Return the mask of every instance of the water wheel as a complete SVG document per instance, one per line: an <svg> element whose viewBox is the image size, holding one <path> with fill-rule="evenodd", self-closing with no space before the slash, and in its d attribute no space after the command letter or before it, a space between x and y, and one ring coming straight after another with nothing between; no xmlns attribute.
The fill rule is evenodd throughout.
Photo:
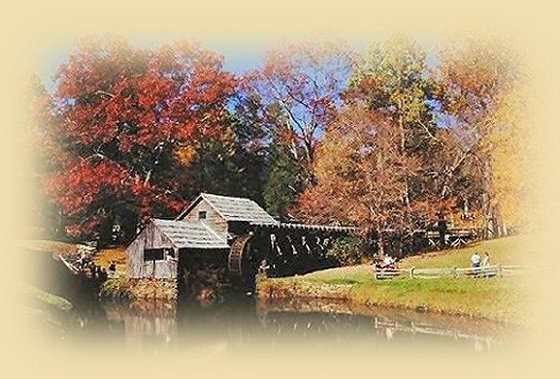
<svg viewBox="0 0 560 379"><path fill-rule="evenodd" d="M251 268L247 267L250 260L249 253L251 244L252 234L247 234L239 237L234 240L231 246L230 252L228 256L228 271L232 274L237 275L243 277L249 273L250 269Z"/></svg>

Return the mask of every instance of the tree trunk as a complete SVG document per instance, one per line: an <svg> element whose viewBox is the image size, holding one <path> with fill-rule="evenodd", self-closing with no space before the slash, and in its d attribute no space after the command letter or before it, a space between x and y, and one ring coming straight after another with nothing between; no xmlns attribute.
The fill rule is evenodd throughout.
<svg viewBox="0 0 560 379"><path fill-rule="evenodd" d="M378 247L378 255L381 255L379 256L384 257L385 255L385 242L383 234L383 232L379 232Z"/></svg>
<svg viewBox="0 0 560 379"><path fill-rule="evenodd" d="M490 170L488 161L485 161L483 170L484 190L483 195L482 207L485 217L485 228L484 235L485 239L494 238L495 229L493 227L493 213L490 196Z"/></svg>

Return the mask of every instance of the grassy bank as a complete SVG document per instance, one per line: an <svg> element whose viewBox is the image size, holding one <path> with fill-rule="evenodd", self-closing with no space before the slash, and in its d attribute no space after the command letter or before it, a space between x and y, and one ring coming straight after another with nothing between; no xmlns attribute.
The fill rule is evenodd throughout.
<svg viewBox="0 0 560 379"><path fill-rule="evenodd" d="M126 274L126 247L112 247L110 248L102 249L96 253L93 260L95 264L104 268L108 269L111 262L115 262L117 272L120 276Z"/></svg>
<svg viewBox="0 0 560 379"><path fill-rule="evenodd" d="M58 241L50 240L21 240L17 241L17 245L23 248L39 251L67 255L71 255L76 253L76 245L70 243Z"/></svg>
<svg viewBox="0 0 560 379"><path fill-rule="evenodd" d="M177 286L175 280L153 279L149 278L139 279L130 279L124 276L121 276L117 278L109 279L102 284L100 290L100 296L108 298L119 299L149 299L172 300L176 299L177 295Z"/></svg>
<svg viewBox="0 0 560 379"><path fill-rule="evenodd" d="M73 255L77 253L77 249L75 244L60 241L48 240L22 240L16 244L21 247L32 250L56 254L69 255ZM96 265L108 269L111 262L115 262L118 274L126 274L126 247L122 246L115 246L101 249L93 256L93 260Z"/></svg>
<svg viewBox="0 0 560 379"><path fill-rule="evenodd" d="M36 304L38 308L51 308L59 311L66 312L70 311L73 307L72 303L66 299L62 297L52 294L30 285L26 284L22 284L22 293L25 298L32 302Z"/></svg>
<svg viewBox="0 0 560 379"><path fill-rule="evenodd" d="M108 280L101 285L100 296L110 298L143 299L160 299L164 300L175 299L177 295L176 284L174 280L139 279L129 279L126 274L126 248L121 246L117 246L100 249L93 257L93 262L98 266L108 269L112 262L116 263L117 277ZM44 240L25 240L17 242L19 246L39 252L68 255L76 254L76 245L60 241ZM46 296L47 292L34 292L34 294L48 301L50 298Z"/></svg>
<svg viewBox="0 0 560 379"><path fill-rule="evenodd" d="M325 298L347 299L357 304L394 307L453 314L459 314L505 322L521 323L525 292L518 278L489 278L485 279L461 278L416 279L402 278L390 280L374 280L369 264L319 271L306 275L287 278L265 279L259 283L259 296L275 298L290 297ZM466 248L443 251L409 258L401 262L401 267L468 267L469 259L474 250L481 252L488 251L494 263L515 264L522 262L519 246L524 242L522 237L511 237L503 239L483 242Z"/></svg>
<svg viewBox="0 0 560 379"><path fill-rule="evenodd" d="M74 307L72 303L66 299L25 283L21 283L20 287L19 314L22 318L27 321L27 325L33 330L39 331L41 333L48 333L52 335L62 336L64 333L64 329L63 325L68 321L71 311Z"/></svg>

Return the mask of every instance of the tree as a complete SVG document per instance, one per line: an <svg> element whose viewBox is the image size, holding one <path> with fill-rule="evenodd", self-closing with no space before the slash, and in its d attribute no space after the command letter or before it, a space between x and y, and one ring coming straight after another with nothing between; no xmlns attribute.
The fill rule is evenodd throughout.
<svg viewBox="0 0 560 379"><path fill-rule="evenodd" d="M53 101L40 79L36 76L31 76L28 83L26 109L26 126L23 130L23 151L25 159L23 159L24 167L23 172L26 188L29 192L29 197L25 204L24 210L26 218L26 224L40 234L44 230L51 234L60 236L62 229L61 219L57 207L49 204L42 191L42 184L47 174L53 170L53 157L48 145L49 139L47 138L49 131L58 120L53 112L54 106Z"/></svg>
<svg viewBox="0 0 560 379"><path fill-rule="evenodd" d="M250 72L245 76L242 87L246 102L257 108L260 124L270 144L270 150L267 158L268 178L264 191L264 196L269 212L283 216L288 216L288 211L301 191L308 185L314 182L312 167L315 156L315 152L328 124L333 120L342 102L341 94L346 87L356 55L345 45L324 42L315 44L307 43L282 45L268 52L262 67Z"/></svg>
<svg viewBox="0 0 560 379"><path fill-rule="evenodd" d="M194 192L191 197L200 192L219 193L225 195L247 197L263 205L263 188L266 177L266 146L262 143L259 129L254 129L252 125L245 119L244 115L233 113L228 115L228 126L223 129L222 134L218 137L201 142L197 149L196 156L189 167L176 175L185 181L191 183L191 187Z"/></svg>
<svg viewBox="0 0 560 379"><path fill-rule="evenodd" d="M414 227L410 221L432 216L421 202L412 201L407 205L403 194L406 189L406 178L420 172L421 168L418 159L402 152L400 135L395 133L390 118L379 112L373 112L364 106L353 106L343 110L337 120L330 125L325 139L318 152L315 165L316 185L307 189L300 197L297 210L299 216L311 222L324 223L350 223L378 233L378 246L382 255L386 244L385 236L387 231L409 229Z"/></svg>
<svg viewBox="0 0 560 379"><path fill-rule="evenodd" d="M116 219L124 226L129 226L128 238L134 233L138 222L151 216L172 216L185 205L184 195L192 193L191 184L177 179L174 173L189 167L196 156L197 149L206 141L217 139L228 125L226 106L236 87L236 77L223 70L223 58L194 44L182 43L164 46L158 50L136 49L120 39L105 41L94 39L84 41L57 73L54 98L60 120L49 132L58 168L47 180L46 191L52 201L60 206L71 223L68 231L75 236L91 236L98 230L107 232Z"/></svg>
<svg viewBox="0 0 560 379"><path fill-rule="evenodd" d="M286 44L268 52L262 67L247 74L245 78L245 88L252 98L259 102L262 112L262 116L270 138L285 146L285 151L291 155L293 160L298 163L306 174L305 182L313 182L311 167L318 143L325 131L325 127L336 115L337 110L342 103L341 93L345 89L355 57L352 51L342 44L325 43Z"/></svg>
<svg viewBox="0 0 560 379"><path fill-rule="evenodd" d="M268 175L264 189L263 195L265 202L267 211L272 214L288 219L294 218L290 213L290 209L294 207L300 194L304 188L306 175L303 169L293 157L290 153L288 147L281 143L272 143L269 148L268 163Z"/></svg>
<svg viewBox="0 0 560 379"><path fill-rule="evenodd" d="M417 162L421 169L402 172L400 178L402 182L400 186L395 186L403 200L403 206L407 208L406 217L411 217L414 213L411 208L413 203L441 212L446 211L450 203L446 197L441 198L435 195L435 178L438 170L438 157L443 150L442 141L437 138L438 129L434 115L437 106L434 102L435 83L427 63L427 53L417 44L399 37L380 44L372 44L367 52L354 71L349 87L344 96L346 103L365 107L372 113L383 115L392 134L399 142L394 147L403 159ZM405 221L408 225L423 224L419 220L410 219ZM387 165L387 171L392 169ZM429 219L422 222L427 223Z"/></svg>
<svg viewBox="0 0 560 379"><path fill-rule="evenodd" d="M502 46L470 40L443 50L440 54L442 63L439 78L441 91L440 100L444 111L450 116L451 123L449 130L456 136L452 147L455 162L450 171L466 165L471 165L470 176L480 183L480 191L475 192L479 197L477 202L487 221L489 231L493 236L496 232L500 210L499 203L512 203L508 196L518 196L522 193L523 182L520 178L520 173L513 174L522 165L519 159L525 134L520 128L519 110L524 107L519 99L520 71L512 52ZM513 210L507 205L511 220ZM504 181L505 177L509 177L507 186Z"/></svg>

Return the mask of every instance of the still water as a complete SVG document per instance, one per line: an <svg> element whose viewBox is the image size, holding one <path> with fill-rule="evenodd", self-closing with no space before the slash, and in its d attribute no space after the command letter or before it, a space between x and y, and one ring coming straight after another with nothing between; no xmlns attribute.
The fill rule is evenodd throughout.
<svg viewBox="0 0 560 379"><path fill-rule="evenodd" d="M249 347L259 346L271 350L304 345L319 348L327 343L331 347L357 346L361 344L382 349L404 346L415 349L434 347L450 350L477 352L491 352L500 351L512 341L513 333L509 326L476 319L383 308L360 308L344 302L328 300L282 301L264 302L251 297L236 296L220 304L205 307L195 303L184 301L178 304L158 301L128 302L104 301L76 310L67 323L61 339L70 343L82 343L93 340L111 343L130 351L170 351L194 349L206 349L210 352L226 353Z"/></svg>

